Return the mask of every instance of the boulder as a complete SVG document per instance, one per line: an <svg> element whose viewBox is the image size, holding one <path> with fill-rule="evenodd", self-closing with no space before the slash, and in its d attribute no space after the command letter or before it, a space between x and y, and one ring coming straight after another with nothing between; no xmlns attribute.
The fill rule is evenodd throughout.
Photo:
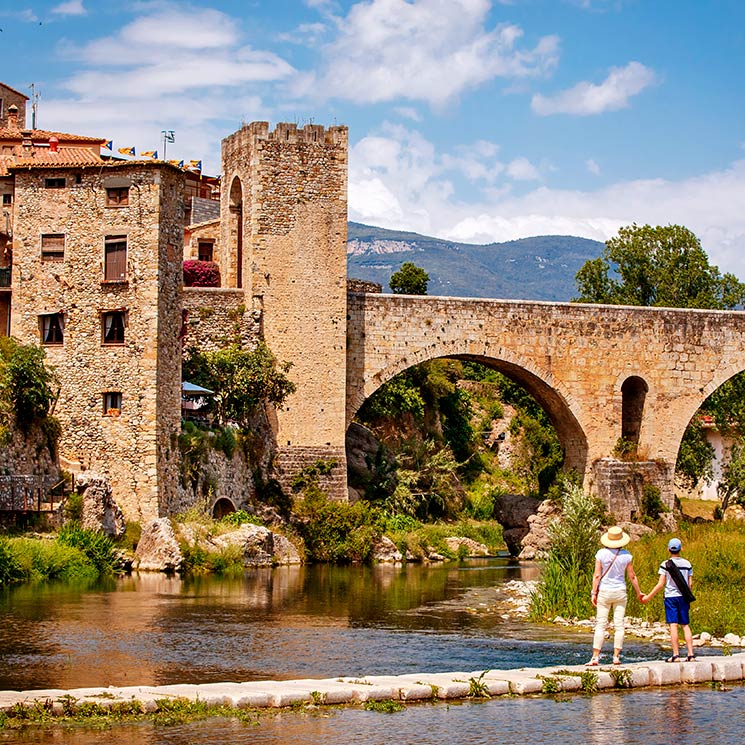
<svg viewBox="0 0 745 745"><path fill-rule="evenodd" d="M124 534L126 525L123 513L113 498L110 484L104 476L89 471L85 471L78 474L75 481L76 490L82 496L82 512L81 523L83 528L94 530L101 530L110 537L118 537Z"/></svg>
<svg viewBox="0 0 745 745"><path fill-rule="evenodd" d="M399 563L403 561L404 557L390 538L383 536L373 545L373 561L380 563Z"/></svg>
<svg viewBox="0 0 745 745"><path fill-rule="evenodd" d="M469 538L463 537L449 537L445 539L445 543L452 552L457 554L461 549L461 547L465 547L468 556L486 556L490 555L488 548L483 544Z"/></svg>
<svg viewBox="0 0 745 745"><path fill-rule="evenodd" d="M169 518L165 517L153 520L145 525L138 543L133 563L133 569L141 571L177 572L181 567L184 558L174 533L173 527Z"/></svg>
<svg viewBox="0 0 745 745"><path fill-rule="evenodd" d="M283 535L274 532L273 537L274 551L273 555L274 563L281 565L299 564L303 563L300 553L294 544L287 538Z"/></svg>
<svg viewBox="0 0 745 745"><path fill-rule="evenodd" d="M231 546L237 546L242 552L244 566L271 566L274 558L274 535L267 527L244 523L238 529L212 538L212 544L219 549Z"/></svg>
<svg viewBox="0 0 745 745"><path fill-rule="evenodd" d="M726 521L734 520L732 521L741 521L745 520L745 507L739 504L730 504L727 508L724 514L723 519Z"/></svg>
<svg viewBox="0 0 745 745"><path fill-rule="evenodd" d="M521 549L518 559L532 559L539 558L547 553L550 547L550 543L548 531L550 524L561 516L561 508L560 503L545 499L539 506L535 514L527 518L529 530L521 542Z"/></svg>
<svg viewBox="0 0 745 745"><path fill-rule="evenodd" d="M494 516L503 527L503 536L511 555L516 556L520 554L522 548L521 544L522 540L529 532L529 518L537 512L542 499L516 494L503 494L495 501Z"/></svg>
<svg viewBox="0 0 745 745"><path fill-rule="evenodd" d="M624 531L628 533L632 541L636 541L645 536L652 535L656 532L648 526L642 524L629 522L623 522L618 524Z"/></svg>

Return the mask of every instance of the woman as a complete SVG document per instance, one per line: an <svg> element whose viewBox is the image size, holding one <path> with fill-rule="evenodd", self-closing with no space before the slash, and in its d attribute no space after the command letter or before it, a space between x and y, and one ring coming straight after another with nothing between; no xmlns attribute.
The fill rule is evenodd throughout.
<svg viewBox="0 0 745 745"><path fill-rule="evenodd" d="M623 547L630 541L630 537L621 527L612 526L601 536L600 540L604 547L596 553L595 569L593 577L591 601L597 610L592 656L585 666L598 666L610 609L613 608L614 636L613 664L617 665L621 662L620 658L624 637L624 619L627 601L627 591L626 578L631 582L640 600L643 596L632 564L632 555Z"/></svg>

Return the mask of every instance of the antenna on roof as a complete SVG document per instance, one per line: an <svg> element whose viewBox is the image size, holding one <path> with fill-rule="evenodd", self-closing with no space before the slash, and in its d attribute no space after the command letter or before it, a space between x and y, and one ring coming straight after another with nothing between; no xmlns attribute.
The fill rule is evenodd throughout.
<svg viewBox="0 0 745 745"><path fill-rule="evenodd" d="M32 130L36 130L37 114L38 102L40 98L40 94L36 90L35 85L33 82L29 87L32 93L31 97L32 121Z"/></svg>

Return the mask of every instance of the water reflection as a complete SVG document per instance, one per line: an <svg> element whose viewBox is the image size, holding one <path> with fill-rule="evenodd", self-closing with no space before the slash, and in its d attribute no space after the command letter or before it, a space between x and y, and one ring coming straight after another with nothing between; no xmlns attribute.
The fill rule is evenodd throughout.
<svg viewBox="0 0 745 745"><path fill-rule="evenodd" d="M535 577L537 568L500 559L426 567L422 565L358 567L311 566L253 570L234 578L201 577L185 580L158 574L142 574L92 586L46 585L17 587L0 593L0 689L14 689L257 680L454 670L472 670L578 663L586 654L590 633L583 635L503 620L493 609L506 579ZM631 645L625 651L628 660L659 656L653 645Z"/></svg>

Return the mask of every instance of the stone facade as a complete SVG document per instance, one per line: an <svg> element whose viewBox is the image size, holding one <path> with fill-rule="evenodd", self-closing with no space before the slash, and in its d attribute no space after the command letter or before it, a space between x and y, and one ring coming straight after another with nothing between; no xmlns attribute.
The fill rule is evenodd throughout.
<svg viewBox="0 0 745 745"><path fill-rule="evenodd" d="M168 510L168 495L174 494L178 462L177 439L180 423L180 361L182 226L180 208L183 181L177 169L162 163L100 164L96 167L27 167L14 170L13 303L11 334L20 340L43 343L49 363L56 368L62 385L56 410L63 432L59 449L67 460L105 475L110 480L116 499L129 519L149 520ZM107 200L109 188L128 190L126 206L112 206ZM116 261L121 264L111 276Z"/></svg>
<svg viewBox="0 0 745 745"><path fill-rule="evenodd" d="M26 109L28 97L16 90L0 82L0 128L8 127L11 123L18 128L24 129L26 125ZM15 121L11 122L13 117L15 117ZM14 111L11 107L15 107Z"/></svg>

